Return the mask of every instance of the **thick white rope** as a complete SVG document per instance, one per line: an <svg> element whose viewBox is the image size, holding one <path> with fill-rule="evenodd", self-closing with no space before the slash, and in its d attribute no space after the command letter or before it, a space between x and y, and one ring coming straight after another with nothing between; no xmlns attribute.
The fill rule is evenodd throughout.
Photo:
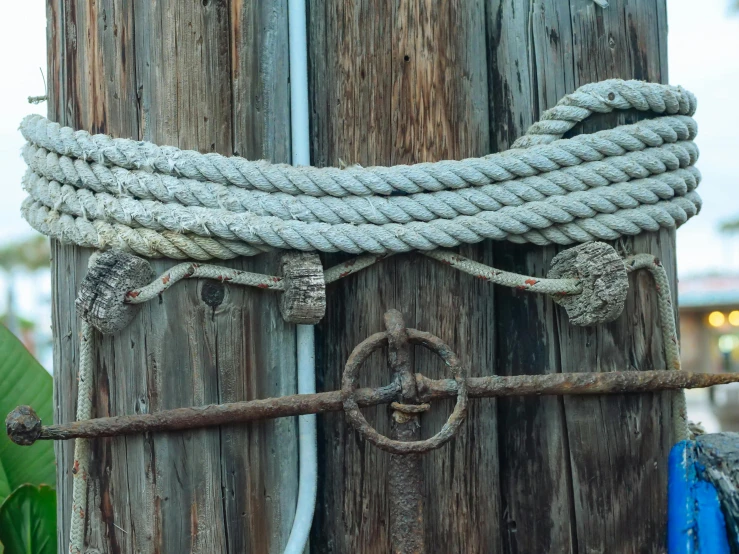
<svg viewBox="0 0 739 554"><path fill-rule="evenodd" d="M35 229L61 241L99 249L114 248L152 257L202 260L254 255L273 248L370 253L325 271L326 283L344 277L396 252L423 250L430 257L491 282L549 294L577 294L579 285L573 280L547 280L507 273L437 249L492 238L545 245L604 240L680 225L699 211L697 157L694 96L681 88L635 81L608 80L582 87L546 112L509 151L475 159L418 164L412 166L328 168L299 167L189 151L72 130L37 116L27 116L20 127L29 144L22 151L29 168L23 183L29 194L21 209L24 216ZM280 278L193 263L177 265L145 288L129 292L126 302L145 303L183 278L200 277L277 290L284 288ZM679 369L679 353L666 273L654 256L640 255L627 259L627 269L649 268L657 285L663 338L669 367ZM87 495L88 441L76 440L75 451L70 553L83 552ZM594 112L607 113L617 109L635 109L664 115L652 120L564 140L560 137ZM92 329L82 322L77 420L92 418ZM678 437L683 437L686 424L684 395L677 393L673 400L674 426Z"/></svg>
<svg viewBox="0 0 739 554"><path fill-rule="evenodd" d="M633 81L610 80L581 87L545 113L509 151L480 158L403 166L330 168L301 167L206 154L68 129L36 115L25 118L20 128L29 143L23 152L30 169L23 182L30 195L21 208L25 218L39 231L63 241L96 248L118 248L146 256L201 260L253 255L272 248L382 254L415 250L432 250L491 239L540 244L566 244L616 238L679 225L697 213L702 202L695 191L701 175L693 166L697 158L694 96L679 87ZM559 137L594 112L607 113L617 109L639 109L664 116L566 140Z"/></svg>

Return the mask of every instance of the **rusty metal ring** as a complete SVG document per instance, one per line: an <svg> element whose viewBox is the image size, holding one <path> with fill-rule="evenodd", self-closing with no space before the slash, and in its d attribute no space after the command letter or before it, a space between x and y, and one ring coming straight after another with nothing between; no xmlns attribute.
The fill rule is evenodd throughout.
<svg viewBox="0 0 739 554"><path fill-rule="evenodd" d="M398 441L379 434L369 423L360 411L355 396L356 385L355 383L359 369L372 352L387 344L388 340L388 332L382 332L372 335L356 346L349 357L343 373L341 395L344 410L351 425L365 438L381 449L394 454L424 453L442 446L455 435L466 415L468 397L465 370L455 354L441 339L429 333L408 328L407 332L409 341L425 347L438 355L451 369L457 384L457 401L452 413L440 431L431 438L419 441Z"/></svg>

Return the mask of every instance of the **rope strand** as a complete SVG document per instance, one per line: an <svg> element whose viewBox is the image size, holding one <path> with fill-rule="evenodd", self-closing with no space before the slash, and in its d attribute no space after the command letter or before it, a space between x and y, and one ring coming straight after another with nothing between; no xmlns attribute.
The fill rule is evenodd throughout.
<svg viewBox="0 0 739 554"><path fill-rule="evenodd" d="M697 168L695 97L683 88L637 81L610 80L587 85L565 97L507 151L474 159L382 167L317 168L292 166L189 151L144 142L74 131L34 114L24 119L20 129L29 143L22 152L29 168L23 183L29 194L21 213L35 229L62 241L100 249L115 248L150 257L203 260L255 255L271 248L378 255L415 250L427 251L490 239L544 245L607 240L680 225L699 212L701 201L695 190L701 180ZM649 110L660 117L591 134L561 140L563 134L592 114L622 109Z"/></svg>

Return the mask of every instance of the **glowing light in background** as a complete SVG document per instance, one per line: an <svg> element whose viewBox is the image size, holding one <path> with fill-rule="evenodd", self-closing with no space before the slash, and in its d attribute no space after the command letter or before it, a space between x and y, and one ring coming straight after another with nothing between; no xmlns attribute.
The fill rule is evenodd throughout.
<svg viewBox="0 0 739 554"><path fill-rule="evenodd" d="M739 337L732 335L724 335L720 337L719 336L718 345L719 350L724 354L727 354L732 352L738 345L739 341Z"/></svg>
<svg viewBox="0 0 739 554"><path fill-rule="evenodd" d="M723 313L718 311L714 311L709 314L708 319L709 324L714 327L720 327L724 324L726 319Z"/></svg>

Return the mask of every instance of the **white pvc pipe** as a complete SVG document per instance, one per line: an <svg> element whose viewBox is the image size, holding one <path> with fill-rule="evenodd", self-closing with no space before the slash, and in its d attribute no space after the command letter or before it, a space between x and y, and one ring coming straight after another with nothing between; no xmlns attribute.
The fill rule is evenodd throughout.
<svg viewBox="0 0 739 554"><path fill-rule="evenodd" d="M299 486L297 507L290 536L284 554L302 554L308 541L314 515L317 489L317 449L316 418L315 414L299 416ZM298 394L308 394L315 393L315 370L314 325L297 325L298 362Z"/></svg>
<svg viewBox="0 0 739 554"><path fill-rule="evenodd" d="M291 141L293 165L310 165L307 60L306 9L305 0L288 0L289 48L291 107ZM298 420L299 448L299 482L297 507L285 554L303 554L308 541L314 515L317 490L317 448L316 415L300 415ZM314 325L297 325L297 338L298 394L315 394L315 368Z"/></svg>
<svg viewBox="0 0 739 554"><path fill-rule="evenodd" d="M288 0L289 29L289 49L291 112L291 133L292 161L293 165L310 165L309 134L308 80L307 63L306 9L305 0Z"/></svg>

